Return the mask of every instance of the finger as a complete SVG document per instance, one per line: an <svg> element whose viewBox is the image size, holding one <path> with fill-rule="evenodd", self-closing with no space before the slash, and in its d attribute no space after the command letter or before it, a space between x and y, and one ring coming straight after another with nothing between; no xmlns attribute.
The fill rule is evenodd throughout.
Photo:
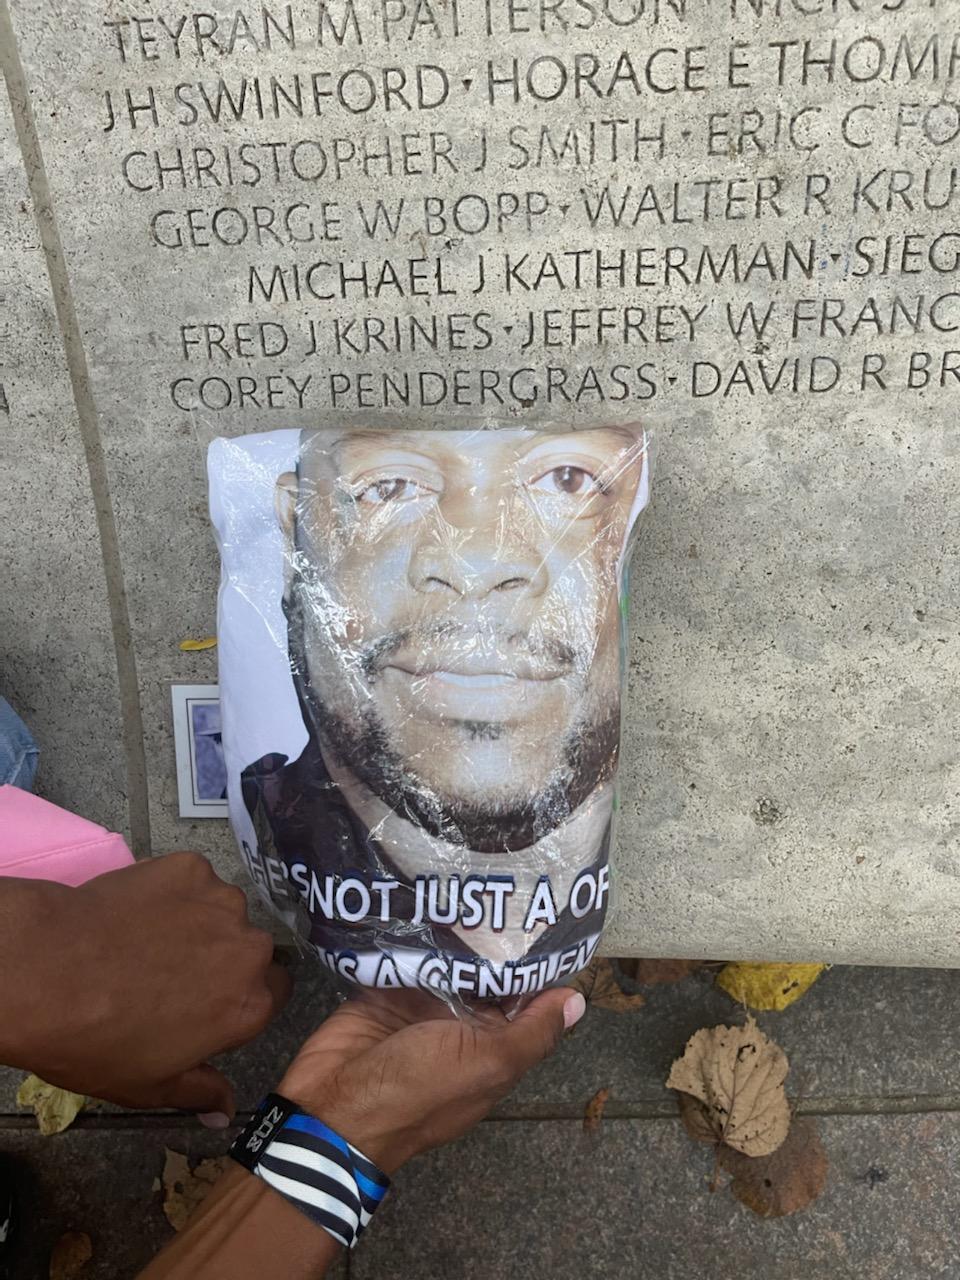
<svg viewBox="0 0 960 1280"><path fill-rule="evenodd" d="M208 1127L225 1128L233 1118L236 1110L233 1086L224 1075L209 1064L202 1064L166 1081L158 1090L156 1105L201 1113L201 1119Z"/></svg>
<svg viewBox="0 0 960 1280"><path fill-rule="evenodd" d="M542 993L522 1009L511 1022L506 1024L497 1034L504 1044L508 1045L519 1070L526 1071L550 1055L556 1048L566 1030L577 1022L585 1010L585 1002L582 995L567 988L556 988Z"/></svg>
<svg viewBox="0 0 960 1280"><path fill-rule="evenodd" d="M503 1003L477 1002L465 1004L464 1020L477 1025L482 1029L501 1029L512 1020L509 1016Z"/></svg>

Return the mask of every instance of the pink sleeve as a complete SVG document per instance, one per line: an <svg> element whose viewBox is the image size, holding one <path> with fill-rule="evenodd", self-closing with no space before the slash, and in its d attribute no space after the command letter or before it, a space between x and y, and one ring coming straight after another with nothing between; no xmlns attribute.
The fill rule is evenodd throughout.
<svg viewBox="0 0 960 1280"><path fill-rule="evenodd" d="M19 788L0 785L0 876L53 880L67 885L76 886L102 873L133 863L133 857L122 837Z"/></svg>

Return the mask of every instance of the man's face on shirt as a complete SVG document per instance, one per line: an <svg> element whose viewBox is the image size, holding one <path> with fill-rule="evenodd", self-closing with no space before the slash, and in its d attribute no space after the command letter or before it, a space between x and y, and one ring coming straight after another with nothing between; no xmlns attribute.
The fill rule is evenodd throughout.
<svg viewBox="0 0 960 1280"><path fill-rule="evenodd" d="M614 768L619 734L620 691L618 565L643 467L641 444L633 432L612 428L575 432L398 432L363 430L304 433L297 475L281 476L277 498L289 542L287 608L294 675L318 739L392 808L451 840L489 851L525 847L557 827Z"/></svg>

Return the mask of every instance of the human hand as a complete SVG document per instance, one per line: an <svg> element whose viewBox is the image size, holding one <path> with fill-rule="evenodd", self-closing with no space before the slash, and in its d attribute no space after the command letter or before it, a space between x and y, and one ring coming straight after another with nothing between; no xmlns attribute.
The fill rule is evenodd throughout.
<svg viewBox="0 0 960 1280"><path fill-rule="evenodd" d="M413 1155L467 1133L526 1072L555 1048L564 1030L579 1020L586 1006L582 995L562 987L539 995L510 1022L496 1007L479 1008L468 1019L457 1019L437 999L422 992L357 990L306 1042L279 1085L279 1092L334 1128L388 1174ZM339 1250L336 1240L261 1180L232 1165L186 1227L142 1274L142 1280L268 1280L316 1280L335 1263Z"/></svg>
<svg viewBox="0 0 960 1280"><path fill-rule="evenodd" d="M272 938L249 923L244 891L221 881L201 855L176 852L103 875L78 888L31 881L0 881L0 927L15 923L16 953L12 978L6 955L0 1029L0 1062L35 1072L49 1083L130 1107L173 1107L211 1113L210 1122L225 1124L235 1111L232 1085L205 1059L254 1038L288 1000L290 977L273 960Z"/></svg>
<svg viewBox="0 0 960 1280"><path fill-rule="evenodd" d="M584 996L565 987L543 992L509 1021L497 1007L480 1007L465 1018L457 1018L435 998L419 992L361 990L337 1009L302 1047L279 1086L277 1091L332 1127L389 1174L413 1156L463 1135L488 1114L528 1070L555 1050L565 1029L574 1026L585 1010Z"/></svg>

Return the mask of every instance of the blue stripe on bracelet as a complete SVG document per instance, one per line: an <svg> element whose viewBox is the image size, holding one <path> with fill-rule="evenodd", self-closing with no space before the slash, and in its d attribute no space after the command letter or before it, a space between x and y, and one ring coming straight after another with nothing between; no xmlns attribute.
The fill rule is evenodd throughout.
<svg viewBox="0 0 960 1280"><path fill-rule="evenodd" d="M313 1133L304 1132L302 1128L285 1125L276 1135L270 1149L271 1153L275 1150L277 1142L289 1150L288 1159L299 1159L308 1164L313 1164L311 1157L324 1162L335 1170L340 1170L343 1177L349 1179L351 1187L360 1198L363 1207L369 1214L375 1210L386 1193L389 1183L385 1186L375 1183L360 1171L351 1154L357 1155L353 1147L345 1155L340 1147ZM303 1152L302 1158L297 1156L297 1151Z"/></svg>
<svg viewBox="0 0 960 1280"><path fill-rule="evenodd" d="M357 1170L354 1170L354 1178L360 1190L370 1199L378 1203L383 1199L386 1193L386 1188L373 1183Z"/></svg>
<svg viewBox="0 0 960 1280"><path fill-rule="evenodd" d="M390 1180L364 1155L323 1122L303 1112L281 1095L269 1094L231 1149L231 1155L346 1247L354 1246L390 1186Z"/></svg>
<svg viewBox="0 0 960 1280"><path fill-rule="evenodd" d="M390 1185L389 1179L370 1161L355 1148L351 1146L351 1150L354 1160L354 1167L377 1185L383 1187L385 1191Z"/></svg>
<svg viewBox="0 0 960 1280"><path fill-rule="evenodd" d="M349 1144L321 1121L304 1113L298 1113L289 1117L283 1128L306 1133L322 1138L331 1145L336 1147L346 1155L350 1152Z"/></svg>
<svg viewBox="0 0 960 1280"><path fill-rule="evenodd" d="M348 1143L322 1122L304 1113L292 1115L283 1127L283 1131L290 1131L304 1133L322 1140L339 1150L351 1160L353 1174L358 1185L368 1197L378 1203L384 1198L389 1182L383 1174ZM358 1165L360 1160L368 1171L377 1175L377 1180L361 1171Z"/></svg>
<svg viewBox="0 0 960 1280"><path fill-rule="evenodd" d="M352 1247L358 1237L355 1221L334 1201L300 1185L299 1180L289 1179L260 1164L255 1172L258 1177L286 1198L339 1242L348 1248Z"/></svg>

